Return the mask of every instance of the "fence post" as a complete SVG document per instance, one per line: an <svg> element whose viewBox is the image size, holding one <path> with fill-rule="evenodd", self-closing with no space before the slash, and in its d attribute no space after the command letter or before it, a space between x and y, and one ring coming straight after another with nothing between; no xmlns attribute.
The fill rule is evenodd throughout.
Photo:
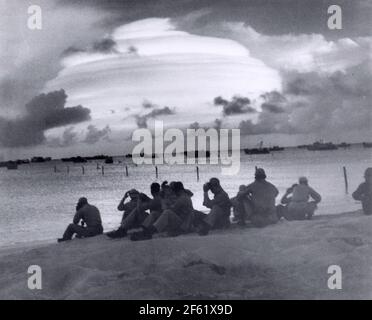
<svg viewBox="0 0 372 320"><path fill-rule="evenodd" d="M85 169L83 165L82 168L82 174L85 175Z"/></svg>
<svg viewBox="0 0 372 320"><path fill-rule="evenodd" d="M347 195L348 193L348 183L347 170L345 166L343 168L344 179L345 185L345 191Z"/></svg>
<svg viewBox="0 0 372 320"><path fill-rule="evenodd" d="M101 169L102 171L102 175L106 174L105 173L104 170L104 166L102 165Z"/></svg>
<svg viewBox="0 0 372 320"><path fill-rule="evenodd" d="M129 166L124 167L126 168L126 177L128 177L129 176L128 167Z"/></svg>
<svg viewBox="0 0 372 320"><path fill-rule="evenodd" d="M156 173L156 179L158 179L158 168L156 165L155 169Z"/></svg>
<svg viewBox="0 0 372 320"><path fill-rule="evenodd" d="M200 180L199 172L199 168L197 165L196 169L197 177L197 182L201 181Z"/></svg>

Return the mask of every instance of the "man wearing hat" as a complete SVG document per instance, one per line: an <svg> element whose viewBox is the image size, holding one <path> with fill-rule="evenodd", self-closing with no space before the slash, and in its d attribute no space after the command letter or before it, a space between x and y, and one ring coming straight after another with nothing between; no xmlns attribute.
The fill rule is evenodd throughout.
<svg viewBox="0 0 372 320"><path fill-rule="evenodd" d="M266 174L263 168L257 168L255 174L255 181L246 187L246 193L251 205L252 212L249 218L252 224L256 227L264 227L271 224L275 224L278 220L278 218L276 214L275 199L279 193L276 187L272 184L266 180Z"/></svg>
<svg viewBox="0 0 372 320"><path fill-rule="evenodd" d="M203 205L211 210L210 212L197 223L199 224L198 231L199 235L207 235L211 229L227 228L230 224L230 220L231 208L232 205L228 195L224 190L220 184L219 179L215 178L211 178L208 183L204 184L203 188L204 194L204 198ZM213 200L209 198L209 190L214 196Z"/></svg>
<svg viewBox="0 0 372 320"><path fill-rule="evenodd" d="M169 185L170 190L174 195L174 202L168 204L166 208L161 212L159 218L150 225L142 224L142 231L136 232L131 235L131 241L137 241L147 240L151 239L154 233L161 233L166 232L170 236L176 236L183 233L187 233L191 231L194 210L191 198L192 194L190 191L185 189L183 183L178 181L179 182L174 182Z"/></svg>
<svg viewBox="0 0 372 320"><path fill-rule="evenodd" d="M149 201L150 199L145 195L141 193L135 189L130 189L132 190L127 191L122 199L119 204L117 209L120 211L123 211L123 214L121 222L121 226L116 230L107 233L107 236L111 238L123 238L127 236L127 230L134 228L140 227L144 220L147 218L148 214L140 206L141 202ZM129 198L129 201L126 200Z"/></svg>
<svg viewBox="0 0 372 320"><path fill-rule="evenodd" d="M288 206L278 206L278 215L282 216L288 220L300 220L311 219L317 207L317 205L321 200L320 194L316 192L313 188L309 186L307 177L299 177L299 183L294 185L286 191L285 195L281 198L281 203Z"/></svg>
<svg viewBox="0 0 372 320"><path fill-rule="evenodd" d="M234 215L233 220L238 223L237 224L241 226L245 226L246 225L246 221L249 220L252 213L251 205L249 200L247 196L247 186L245 185L240 185L239 190L236 196L231 199L232 204L233 208L233 213Z"/></svg>
<svg viewBox="0 0 372 320"><path fill-rule="evenodd" d="M366 169L364 176L365 180L365 182L361 183L357 189L352 195L353 198L358 201L361 201L364 214L368 215L372 215L372 167Z"/></svg>
<svg viewBox="0 0 372 320"><path fill-rule="evenodd" d="M103 233L103 230L101 218L99 210L94 206L89 204L87 199L83 197L84 198L80 198L76 206L76 211L75 215L73 219L73 223L68 226L62 238L58 239L58 242L62 242L66 241L71 240L74 234L79 238L92 237ZM82 225L78 224L82 221Z"/></svg>

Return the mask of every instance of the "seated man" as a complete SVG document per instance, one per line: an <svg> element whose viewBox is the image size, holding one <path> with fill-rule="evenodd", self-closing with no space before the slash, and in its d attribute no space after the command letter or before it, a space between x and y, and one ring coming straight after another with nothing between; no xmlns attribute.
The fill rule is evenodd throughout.
<svg viewBox="0 0 372 320"><path fill-rule="evenodd" d="M208 215L201 221L200 226L198 231L199 235L207 235L211 229L216 229L229 227L230 223L231 206L231 202L227 193L223 189L220 184L220 181L216 178L211 178L210 181L203 186L204 198L203 205L210 209L211 209ZM210 190L213 194L215 199L210 199L208 192Z"/></svg>
<svg viewBox="0 0 372 320"><path fill-rule="evenodd" d="M266 180L266 174L263 168L257 168L255 175L255 181L247 186L246 193L250 201L252 213L251 212L250 219L251 223L256 227L264 227L268 225L277 223L278 219L276 214L275 199L279 193L276 187L272 184Z"/></svg>
<svg viewBox="0 0 372 320"><path fill-rule="evenodd" d="M117 208L118 211L122 211L123 213L122 220L124 220L137 206L137 201L140 194L136 189L131 189L125 193L123 198L121 200ZM126 202L126 201L129 197L129 201Z"/></svg>
<svg viewBox="0 0 372 320"><path fill-rule="evenodd" d="M366 182L361 183L357 189L352 195L353 198L358 201L361 201L364 214L367 215L372 215L372 168L367 168L364 175L365 181Z"/></svg>
<svg viewBox="0 0 372 320"><path fill-rule="evenodd" d="M252 209L251 205L250 200L247 195L248 194L247 190L247 186L243 185L242 184L239 188L239 192L237 193L236 197L232 198L231 201L233 208L234 217L234 221L236 221L238 225L244 226L246 224L246 220L249 220L252 213Z"/></svg>
<svg viewBox="0 0 372 320"><path fill-rule="evenodd" d="M141 226L148 227L150 227L160 216L162 212L162 200L160 195L160 191L161 189L159 184L157 183L152 183L150 188L151 190L151 194L153 198L148 201L144 202L141 203L141 210L149 210L149 214L143 222Z"/></svg>
<svg viewBox="0 0 372 320"><path fill-rule="evenodd" d="M172 181L169 185L167 181L166 181L162 183L161 190L160 194L161 198L162 211L163 211L172 207L176 200L176 195L174 191L174 187L176 182Z"/></svg>
<svg viewBox="0 0 372 320"><path fill-rule="evenodd" d="M167 195L165 199L166 201L166 208L162 211L160 216L156 221L151 224L143 225L143 231L134 233L131 238L132 241L146 240L151 239L153 234L158 232L159 233L166 232L172 236L182 233L186 233L191 230L193 215L193 211L194 211L190 194L184 187L181 182L170 183L169 190L167 186L165 189ZM173 204L168 200L174 199ZM172 191L173 195L169 192Z"/></svg>
<svg viewBox="0 0 372 320"><path fill-rule="evenodd" d="M321 200L321 196L312 188L308 185L308 181L306 177L301 177L299 180L299 184L296 184L287 190L286 194L281 198L281 203L287 205L284 207L279 207L278 205L277 212L279 217L283 216L286 220L300 220L311 219L317 207L317 205ZM310 201L308 200L313 199Z"/></svg>
<svg viewBox="0 0 372 320"><path fill-rule="evenodd" d="M126 237L128 230L136 228L139 228L148 215L145 208L144 209L145 204L151 200L150 198L134 189L131 189L126 193L121 201L118 206L118 211L124 211L120 227L117 230L106 233L108 237L113 239L122 238ZM124 203L128 197L130 197L130 201Z"/></svg>
<svg viewBox="0 0 372 320"><path fill-rule="evenodd" d="M292 198L291 195L293 192L294 186L295 188L298 184L296 183L286 190L286 192L281 199L281 203L280 204L276 206L277 215L278 219L281 219L281 217L286 217L284 216L288 214L288 206Z"/></svg>
<svg viewBox="0 0 372 320"><path fill-rule="evenodd" d="M71 240L74 234L79 238L91 237L102 234L103 230L101 218L99 210L96 207L89 204L86 198L80 198L76 207L76 211L75 215L73 219L73 223L68 226L62 238L58 239L58 242L61 242ZM83 225L78 225L81 221ZM85 224L87 226L82 226Z"/></svg>

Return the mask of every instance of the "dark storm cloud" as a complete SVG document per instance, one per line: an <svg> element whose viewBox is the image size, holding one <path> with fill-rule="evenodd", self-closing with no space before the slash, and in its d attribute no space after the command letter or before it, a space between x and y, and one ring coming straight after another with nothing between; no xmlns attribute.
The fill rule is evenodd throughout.
<svg viewBox="0 0 372 320"><path fill-rule="evenodd" d="M76 143L77 141L77 133L73 131L74 129L74 127L70 127L64 130L62 137L62 145L65 146L70 146Z"/></svg>
<svg viewBox="0 0 372 320"><path fill-rule="evenodd" d="M138 128L147 128L147 117L143 116L136 115L135 117L136 119L136 123Z"/></svg>
<svg viewBox="0 0 372 320"><path fill-rule="evenodd" d="M106 39L103 39L94 43L92 47L93 51L107 53L116 51L116 49L115 49L117 44L116 43L113 39L108 38L104 38Z"/></svg>
<svg viewBox="0 0 372 320"><path fill-rule="evenodd" d="M313 94L316 91L322 90L321 84L314 81L318 78L318 74L315 72L311 73L307 73L305 79L303 74L299 74L293 73L288 75L288 79L285 80L285 90L287 94L292 94L298 96L304 96Z"/></svg>
<svg viewBox="0 0 372 320"><path fill-rule="evenodd" d="M369 35L370 31L366 27L371 22L371 6L366 5L367 0L338 0L337 4L343 9L343 23L349 27L338 30L337 34L327 28L327 8L331 5L335 4L333 0L284 0L280 1L264 0L181 0L159 0L155 2L151 0L93 0L89 1L79 0L66 0L61 4L70 4L76 6L95 7L113 13L113 17L105 22L109 25L116 25L122 23L155 16L170 17L182 23L182 27L195 31L201 29L207 24L212 24L227 21L242 21L252 26L259 32L270 35L277 34L322 33L330 37L359 36ZM182 18L191 13L206 9L210 10L210 14L206 16L202 15L200 21L192 20L190 24Z"/></svg>
<svg viewBox="0 0 372 320"><path fill-rule="evenodd" d="M262 110L273 113L282 113L286 111L281 107L277 105L269 103L263 103L261 106Z"/></svg>
<svg viewBox="0 0 372 320"><path fill-rule="evenodd" d="M229 101L221 97L216 97L214 100L214 104L217 106L222 106L223 108L223 115L226 116L242 114L249 113L254 113L257 111L251 106L251 102L249 98L238 96L234 96L231 101Z"/></svg>
<svg viewBox="0 0 372 320"><path fill-rule="evenodd" d="M286 106L287 100L282 94L276 91L272 91L264 94L260 97L265 101L261 105L261 111L258 115L256 123L249 119L241 121L239 127L243 135L267 134L270 133L286 133L288 134L297 133L296 128L292 127L290 121L289 114L286 110Z"/></svg>
<svg viewBox="0 0 372 320"><path fill-rule="evenodd" d="M152 106L152 111L144 115L137 115L135 116L136 120L136 123L139 128L147 128L147 123L148 119L155 118L157 118L159 116L166 116L175 114L175 111L166 106L162 108L155 107L150 103Z"/></svg>
<svg viewBox="0 0 372 320"><path fill-rule="evenodd" d="M74 145L78 142L77 138L77 134L74 130L74 127L70 127L66 129L65 129L62 135L62 137L57 137L49 139L48 138L47 145L50 147L68 147Z"/></svg>
<svg viewBox="0 0 372 320"><path fill-rule="evenodd" d="M134 46L131 46L129 47L127 52L130 54L134 55L138 55L138 48Z"/></svg>
<svg viewBox="0 0 372 320"><path fill-rule="evenodd" d="M352 97L371 97L371 86L372 76L370 72L370 61L365 61L355 66L350 67L343 72L337 71L331 74L322 74L313 72L309 73L299 73L293 72L284 74L283 93L285 96L291 95L309 97L322 95L328 92L328 97L339 93L343 98Z"/></svg>
<svg viewBox="0 0 372 320"><path fill-rule="evenodd" d="M13 69L12 73L3 77L0 76L0 111L3 109L17 113L22 110L22 108L30 99L41 91L44 85L58 69L58 63L54 61L50 63L45 63L45 57L40 57L33 63L25 64Z"/></svg>
<svg viewBox="0 0 372 320"><path fill-rule="evenodd" d="M197 130L201 128L201 127L199 123L200 122L193 122L195 123L191 123L188 128L189 129Z"/></svg>
<svg viewBox="0 0 372 320"><path fill-rule="evenodd" d="M109 140L109 134L111 133L111 129L108 125L102 129L98 129L96 126L90 125L87 128L87 133L85 139L82 141L88 144L94 144L100 141L101 140Z"/></svg>
<svg viewBox="0 0 372 320"><path fill-rule="evenodd" d="M81 106L65 107L67 96L64 90L60 90L40 95L32 99L26 106L26 111L24 115L15 119L8 119L0 116L0 144L5 147L14 147L31 146L41 144L45 142L45 131L50 129L78 123L89 120L90 118L90 110Z"/></svg>
<svg viewBox="0 0 372 320"><path fill-rule="evenodd" d="M275 103L282 103L286 101L286 100L285 96L280 93L281 92L275 91L270 91L272 92L268 92L261 95L261 99L262 97L266 102Z"/></svg>
<svg viewBox="0 0 372 320"><path fill-rule="evenodd" d="M79 53L98 53L96 52L103 53L108 53L117 52L116 47L117 44L113 39L109 38L105 38L92 42L94 43L89 46L84 48L82 48L75 46L71 46L62 52L62 56L64 57L72 55Z"/></svg>
<svg viewBox="0 0 372 320"><path fill-rule="evenodd" d="M277 114L285 112L285 108L282 106L284 106L287 99L282 94L277 91L272 91L261 95L261 98L263 98L265 102L261 104L261 109L264 111Z"/></svg>
<svg viewBox="0 0 372 320"><path fill-rule="evenodd" d="M68 56L73 55L79 53L85 52L86 51L82 49L74 46L71 46L69 47L62 52L62 56Z"/></svg>
<svg viewBox="0 0 372 320"><path fill-rule="evenodd" d="M372 104L371 106L372 96L370 88L372 87L372 78L368 61L356 66L348 69L344 72L336 72L330 75L319 74L315 76L312 73L308 74L295 75L296 82L299 78L305 88L312 88L311 93L309 91L302 97L305 101L305 107L292 110L291 117L296 126L302 125L306 130L314 132L318 130L336 130L340 132L345 132L345 130L357 130L367 128L371 128ZM289 76L289 83L292 78ZM285 86L284 90L288 89Z"/></svg>
<svg viewBox="0 0 372 320"><path fill-rule="evenodd" d="M332 74L304 73L294 72L283 75L284 85L282 97L271 93L267 94L265 101L261 106L262 112L259 113L257 121L245 120L240 123L241 134L255 134L286 133L290 134L301 133L316 133L323 134L335 132L348 133L346 131L370 129L372 125L372 94L370 89L372 85L372 77L367 61L357 66L352 67L343 72L336 72Z"/></svg>
<svg viewBox="0 0 372 320"><path fill-rule="evenodd" d="M0 6L1 16L5 23L6 28L0 28L0 48L4 44L5 50L1 50L0 55L0 115L7 117L24 114L24 106L33 97L45 90L47 82L53 80L64 66L60 63L61 55L67 48L84 47L107 34L111 30L100 23L111 14L92 8L77 8L58 0L42 1L43 29L36 32L31 32L27 26L27 12L30 2L25 0L21 0L16 3L9 2L9 6ZM15 10L22 15L14 14Z"/></svg>
<svg viewBox="0 0 372 320"><path fill-rule="evenodd" d="M147 117L152 118L154 118L158 116L165 115L171 115L175 113L174 110L173 110L168 107L165 107L161 108L153 109L148 115L147 113Z"/></svg>
<svg viewBox="0 0 372 320"><path fill-rule="evenodd" d="M213 127L214 129L219 130L222 128L222 123L223 123L221 119L215 119Z"/></svg>
<svg viewBox="0 0 372 320"><path fill-rule="evenodd" d="M198 130L199 129L207 130L211 128L218 130L222 128L223 121L220 119L215 119L212 124L212 125L208 127L209 126L202 126L197 122L191 123L188 127L188 129Z"/></svg>
<svg viewBox="0 0 372 320"><path fill-rule="evenodd" d="M152 109L157 107L157 106L149 101L144 101L142 105L143 108L146 109Z"/></svg>
<svg viewBox="0 0 372 320"><path fill-rule="evenodd" d="M292 134L301 133L302 131L292 126L288 119L288 115L282 113L280 116L267 112L261 112L258 119L258 123L255 123L251 120L244 120L238 125L242 135L253 135L262 134L279 133Z"/></svg>
<svg viewBox="0 0 372 320"><path fill-rule="evenodd" d="M229 101L228 103L228 100L225 99L220 96L218 98L217 96L214 100L214 104L216 105L220 105L225 106L223 105L228 105Z"/></svg>

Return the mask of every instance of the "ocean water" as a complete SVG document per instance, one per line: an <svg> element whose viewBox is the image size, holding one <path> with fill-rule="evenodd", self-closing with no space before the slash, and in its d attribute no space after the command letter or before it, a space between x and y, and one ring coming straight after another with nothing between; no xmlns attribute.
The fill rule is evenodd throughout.
<svg viewBox="0 0 372 320"><path fill-rule="evenodd" d="M23 165L13 172L0 167L0 246L4 246L36 241L52 240L61 236L67 224L71 222L77 199L82 196L86 196L90 202L100 209L105 230L109 230L117 227L121 219L121 213L116 208L124 193L132 187L149 194L149 185L156 180L154 165L134 166L130 159L116 157L113 165L104 165L106 175L102 175L101 170L97 170L97 160L84 164L85 174L82 174L82 164L63 163L56 160L48 163ZM220 178L222 185L231 197L236 195L239 185L252 183L256 166L265 168L269 180L277 186L280 192L278 202L287 188L297 181L299 176L307 175L311 186L321 194L323 199L316 214L335 214L360 209L360 204L352 199L351 194L362 180L365 168L372 165L372 150L354 144L350 149L330 151L310 151L293 148L267 155L241 155L241 166L239 174L235 176L222 176L220 165L200 165L200 182L196 182L196 165L159 165L159 181L167 180L183 181L186 188L194 192L193 202L195 208L203 210L202 201L202 184L213 176ZM349 194L345 193L343 166L347 168L349 187ZM129 177L125 177L125 165L129 167ZM54 165L59 170L54 173ZM66 170L69 165L69 174Z"/></svg>

